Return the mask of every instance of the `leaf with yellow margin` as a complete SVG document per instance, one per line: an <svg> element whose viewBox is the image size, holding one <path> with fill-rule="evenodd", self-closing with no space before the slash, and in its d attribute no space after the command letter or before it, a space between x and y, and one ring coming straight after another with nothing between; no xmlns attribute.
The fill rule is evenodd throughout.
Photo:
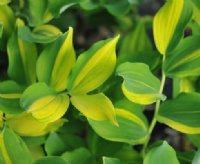
<svg viewBox="0 0 200 164"><path fill-rule="evenodd" d="M193 12L192 4L191 4L190 0L167 0L163 7L159 10L154 19L153 26L154 38L156 46L158 50L162 55L166 55L167 52L169 52L175 48L183 36L185 28L189 21L191 20Z"/></svg>
<svg viewBox="0 0 200 164"><path fill-rule="evenodd" d="M159 93L160 87L160 82L151 72L148 66L148 65L141 63L131 63L127 62L118 66L117 71L118 75L123 77L124 81L122 85L122 90L125 96L131 101L140 104L145 104L143 105L151 104L157 101L158 100L165 100L166 97L163 94Z"/></svg>
<svg viewBox="0 0 200 164"><path fill-rule="evenodd" d="M115 110L113 105L111 101L102 93L97 93L99 94L91 95L80 95L72 96L71 99L72 104L84 115L88 118L94 120L108 120L113 123L111 124L117 125L117 123L115 115Z"/></svg>
<svg viewBox="0 0 200 164"><path fill-rule="evenodd" d="M72 41L73 35L73 29L70 27L68 32L62 35L48 46L43 51L38 59L37 64L37 75L40 82L44 82L51 86L52 87L57 91L62 91L66 89L67 85L67 79L70 72L75 62L75 53L73 45L73 39Z"/></svg>
<svg viewBox="0 0 200 164"><path fill-rule="evenodd" d="M68 80L68 89L71 95L74 95L87 93L95 89L105 82L112 73L115 67L116 61L116 45L119 38L119 36L117 36L117 37L103 41L101 41L95 44L87 51L80 55L74 67L73 68Z"/></svg>

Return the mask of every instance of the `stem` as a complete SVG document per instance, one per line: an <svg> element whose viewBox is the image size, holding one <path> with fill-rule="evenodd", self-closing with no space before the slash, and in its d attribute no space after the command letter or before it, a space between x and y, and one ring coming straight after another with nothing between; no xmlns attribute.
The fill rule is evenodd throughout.
<svg viewBox="0 0 200 164"><path fill-rule="evenodd" d="M161 100L157 100L156 103L154 115L151 123L149 127L148 133L148 137L145 142L144 144L141 152L143 157L144 157L146 148L147 148L149 142L151 137L151 135L155 126L157 121L156 117L157 117L161 102ZM166 79L165 73L164 72L162 68L162 74L161 83L160 87L159 94L162 94L163 92L164 87ZM165 57L164 55L163 57L163 62L161 63L164 63Z"/></svg>

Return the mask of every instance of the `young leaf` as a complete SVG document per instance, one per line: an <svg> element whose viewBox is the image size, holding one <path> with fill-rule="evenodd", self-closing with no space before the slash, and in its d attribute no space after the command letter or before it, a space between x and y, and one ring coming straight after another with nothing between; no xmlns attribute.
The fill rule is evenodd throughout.
<svg viewBox="0 0 200 164"><path fill-rule="evenodd" d="M62 32L56 27L55 26L46 24L47 25L44 25L38 26L33 29L33 31L29 31L31 30L27 27L26 26L19 28L18 33L19 37L20 37L24 40L28 42L37 43L48 43L52 42L58 38L61 34Z"/></svg>
<svg viewBox="0 0 200 164"><path fill-rule="evenodd" d="M200 114L200 107L199 109L200 103L200 94L196 93L183 93L176 97L175 99L164 102L161 106L159 111L158 118L157 116L158 121L167 125L174 129L175 129L184 133L191 134L196 134L200 133L200 118L199 120Z"/></svg>
<svg viewBox="0 0 200 164"><path fill-rule="evenodd" d="M103 138L104 138L111 141L128 143L129 144L140 144L144 142L147 136L147 128L146 124L140 116L132 112L128 111L124 109L118 109L117 107L116 112L116 117L118 124L118 126L113 125L113 124L108 121L97 121L89 119L88 118L89 123L97 134Z"/></svg>
<svg viewBox="0 0 200 164"><path fill-rule="evenodd" d="M36 70L37 51L35 44L26 42L19 38L17 32L18 28L23 27L24 25L24 23L20 20L18 19L16 24L17 28L13 33L8 42L7 48L9 61L8 74L10 77L12 79L21 84L31 84L35 82L36 80L36 73L35 68Z"/></svg>
<svg viewBox="0 0 200 164"><path fill-rule="evenodd" d="M178 0L168 0L156 15L154 19L153 27L155 43L157 48L162 55L166 55L167 52L169 52L176 47L180 40L183 36L184 30L187 24L190 20L192 16L192 5L190 1L191 0L182 0L176 1Z"/></svg>
<svg viewBox="0 0 200 164"><path fill-rule="evenodd" d="M69 27L69 31L61 36L48 46L43 51L38 59L37 64L37 75L40 82L44 82L51 86L57 91L62 91L66 89L67 83L67 78L75 62L75 52L73 46L72 40L73 34L73 29Z"/></svg>
<svg viewBox="0 0 200 164"><path fill-rule="evenodd" d="M4 113L8 113L11 114L23 112L23 109L20 107L19 100L21 96L24 89L15 82L13 81L5 81L0 83L0 110L4 112Z"/></svg>
<svg viewBox="0 0 200 164"><path fill-rule="evenodd" d="M162 145L159 146L151 149L144 158L144 164L153 164L157 163L168 164L180 164L177 158L176 153L173 148L169 145L168 144L168 143L164 141L162 144Z"/></svg>
<svg viewBox="0 0 200 164"><path fill-rule="evenodd" d="M164 69L167 76L172 77L176 77L181 78L189 76L196 76L200 75L200 46L199 44L200 40L200 36L193 36L189 37L186 37L188 38L182 40L178 46L166 57L166 60L164 64Z"/></svg>
<svg viewBox="0 0 200 164"><path fill-rule="evenodd" d="M4 128L0 135L0 156L1 154L4 161L6 164L15 163L32 163L33 161L33 160L27 147L21 138L14 133L10 128L6 127L4 127ZM21 158L22 157L24 158Z"/></svg>
<svg viewBox="0 0 200 164"><path fill-rule="evenodd" d="M72 104L84 115L88 118L94 120L98 121L103 120L110 120L113 124L117 125L117 122L115 116L115 111L114 107L112 103L103 93L98 93L100 94L90 95L82 95L72 96L71 99Z"/></svg>
<svg viewBox="0 0 200 164"><path fill-rule="evenodd" d="M122 64L117 68L117 73L118 75L123 77L124 81L122 85L122 89L125 96L131 101L139 104L143 104L145 105L153 103L157 101L158 100L165 100L165 96L160 93L159 92L160 85L160 81L153 75L146 64L140 63L131 63L127 62Z"/></svg>
<svg viewBox="0 0 200 164"><path fill-rule="evenodd" d="M83 93L87 93L95 89L105 82L112 73L115 67L116 61L116 54L115 50L117 42L119 38L119 36L117 36L117 37L103 41L101 41L95 44L87 51L80 55L75 65L69 78L68 84L68 88L70 92L71 95L74 95Z"/></svg>
<svg viewBox="0 0 200 164"><path fill-rule="evenodd" d="M119 159L115 158L105 157L104 155L103 160L103 164L121 164L121 161Z"/></svg>
<svg viewBox="0 0 200 164"><path fill-rule="evenodd" d="M34 118L41 121L42 122L48 123L53 122L57 120L63 116L67 110L69 105L69 98L67 95L63 94L58 94L58 95L50 88L44 83L36 83L27 88L24 92L20 100L20 103L23 108L27 110L28 113L31 113Z"/></svg>

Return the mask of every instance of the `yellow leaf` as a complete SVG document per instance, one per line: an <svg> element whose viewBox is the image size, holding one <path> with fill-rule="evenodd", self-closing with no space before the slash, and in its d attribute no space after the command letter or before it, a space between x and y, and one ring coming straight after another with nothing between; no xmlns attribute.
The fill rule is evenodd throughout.
<svg viewBox="0 0 200 164"><path fill-rule="evenodd" d="M156 45L157 48L162 55L165 55L167 51L169 51L173 49L178 43L182 37L185 27L190 20L192 16L192 7L189 1L187 0L168 0L165 4L156 15L154 19L153 28L154 34L154 38Z"/></svg>
<svg viewBox="0 0 200 164"><path fill-rule="evenodd" d="M71 94L74 95L83 93L87 93L95 89L105 82L112 73L115 67L116 61L116 51L115 53L116 44L119 38L119 36L118 36L113 39L105 40L107 41L102 41L96 44L90 49L84 53L80 55L72 71L72 73L70 77L69 76L69 81L68 90L69 88Z"/></svg>
<svg viewBox="0 0 200 164"><path fill-rule="evenodd" d="M71 101L74 106L84 115L88 118L94 120L100 121L101 120L110 120L113 124L118 125L116 119L115 113L115 109L112 103L103 93L98 93L100 94L90 95L82 95L72 96Z"/></svg>

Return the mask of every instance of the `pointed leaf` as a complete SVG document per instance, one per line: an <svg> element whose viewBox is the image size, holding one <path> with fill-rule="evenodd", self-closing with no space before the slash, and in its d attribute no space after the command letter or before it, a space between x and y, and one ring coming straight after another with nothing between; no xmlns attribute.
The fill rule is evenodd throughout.
<svg viewBox="0 0 200 164"><path fill-rule="evenodd" d="M17 20L17 28L13 33L8 42L7 48L8 52L9 64L8 70L8 74L10 77L12 79L21 84L31 84L35 82L36 80L36 73L35 68L36 70L37 51L35 44L26 42L19 38L17 34L17 29L24 26L24 24L21 20Z"/></svg>
<svg viewBox="0 0 200 164"><path fill-rule="evenodd" d="M58 95L53 91L44 83L36 83L27 88L24 92L20 100L21 106L25 109L26 109L28 113L31 113L34 118L41 121L42 122L48 123L53 122L59 119L64 115L68 108L69 104L69 99L67 95L63 94L58 94Z"/></svg>
<svg viewBox="0 0 200 164"><path fill-rule="evenodd" d="M44 82L51 86L57 91L62 91L66 89L67 83L67 78L75 62L75 52L73 46L72 40L73 34L73 29L69 27L69 31L61 36L48 46L47 46L41 54L37 62L37 75L40 82Z"/></svg>
<svg viewBox="0 0 200 164"><path fill-rule="evenodd" d="M14 133L10 128L6 127L5 127L1 133L0 138L0 149L2 154L5 161L5 163L32 163L33 161L33 160L29 151L27 147L21 138ZM24 158L21 158L22 157Z"/></svg>
<svg viewBox="0 0 200 164"><path fill-rule="evenodd" d="M116 44L119 38L119 36L117 36L117 37L103 41L101 41L95 44L87 51L80 55L72 71L72 73L70 77L69 78L69 83L68 88L70 92L72 95L90 92L91 91L95 89L105 82L112 73L115 67L116 61L116 55L115 50Z"/></svg>
<svg viewBox="0 0 200 164"><path fill-rule="evenodd" d="M168 143L164 141L160 146L153 148L148 152L144 159L144 164L153 164L158 163L167 164L171 163L169 164L180 164L177 158L176 153L173 148L169 145L168 144Z"/></svg>
<svg viewBox="0 0 200 164"><path fill-rule="evenodd" d="M156 15L154 19L153 27L155 43L157 48L162 55L166 55L166 53L171 51L178 43L183 36L184 30L187 24L190 20L192 16L192 5L190 1L191 0L178 0L180 1L174 0L168 0Z"/></svg>
<svg viewBox="0 0 200 164"><path fill-rule="evenodd" d="M196 93L183 93L176 97L175 99L164 102L161 106L159 111L158 118L157 116L158 121L167 125L174 129L175 129L184 133L192 134L196 134L200 133L200 118L199 120L200 114L200 107L199 109L200 103L200 94Z"/></svg>
<svg viewBox="0 0 200 164"><path fill-rule="evenodd" d="M140 144L144 142L147 136L147 128L146 124L140 116L134 113L124 109L117 108L116 111L116 117L118 124L118 126L116 126L112 124L108 121L97 121L89 119L88 118L89 123L97 134L103 138L104 138L111 141L128 143L129 144L133 145L134 144Z"/></svg>
<svg viewBox="0 0 200 164"><path fill-rule="evenodd" d="M196 153L192 162L192 164L200 164L200 148Z"/></svg>
<svg viewBox="0 0 200 164"><path fill-rule="evenodd" d="M131 63L127 62L122 64L117 68L117 73L118 75L123 77L124 81L122 85L122 89L125 96L131 101L140 104L144 104L144 105L153 103L157 101L158 100L165 100L165 96L159 93L160 87L160 82L151 72L146 64L140 63Z"/></svg>
<svg viewBox="0 0 200 164"><path fill-rule="evenodd" d="M177 77L181 78L189 76L196 76L200 75L200 46L199 44L200 40L200 36L191 36L193 37L189 37L181 41L179 45L166 57L166 62L165 60L164 67L165 73L170 77Z"/></svg>
<svg viewBox="0 0 200 164"><path fill-rule="evenodd" d="M103 93L98 93L100 94L90 95L82 95L72 96L71 101L74 106L84 115L88 118L92 119L93 120L110 120L113 124L117 125L116 119L115 116L115 111L114 107L112 103Z"/></svg>

